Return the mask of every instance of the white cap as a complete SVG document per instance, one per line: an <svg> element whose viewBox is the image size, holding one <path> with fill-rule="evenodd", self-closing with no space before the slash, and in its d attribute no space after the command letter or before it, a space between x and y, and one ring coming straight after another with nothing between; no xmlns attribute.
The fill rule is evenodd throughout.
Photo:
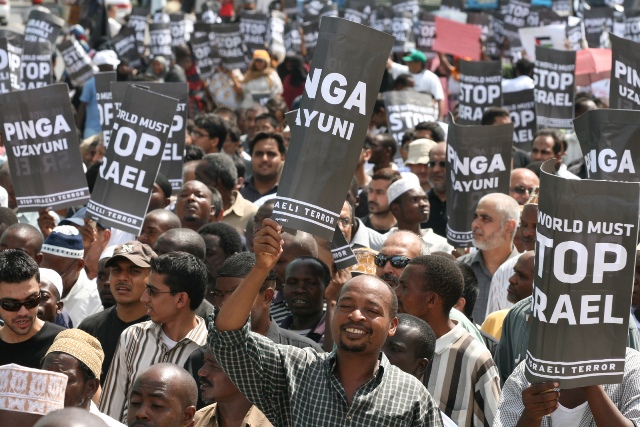
<svg viewBox="0 0 640 427"><path fill-rule="evenodd" d="M58 291L60 299L62 298L63 292L63 283L60 274L53 270L48 268L43 268L41 267L39 268L41 280L43 279L47 280L53 284Z"/></svg>
<svg viewBox="0 0 640 427"><path fill-rule="evenodd" d="M113 66L114 70L116 69L120 62L116 53L112 50L103 50L96 53L93 58L93 64L96 66L105 65L109 65Z"/></svg>
<svg viewBox="0 0 640 427"><path fill-rule="evenodd" d="M66 388L68 380L68 375L56 372L34 369L14 364L0 366L0 409L10 411L33 414L44 415L63 408Z"/></svg>
<svg viewBox="0 0 640 427"><path fill-rule="evenodd" d="M409 190L421 188L420 182L418 177L414 173L407 172L402 174L402 178L392 183L387 189L388 203L391 203L403 194Z"/></svg>

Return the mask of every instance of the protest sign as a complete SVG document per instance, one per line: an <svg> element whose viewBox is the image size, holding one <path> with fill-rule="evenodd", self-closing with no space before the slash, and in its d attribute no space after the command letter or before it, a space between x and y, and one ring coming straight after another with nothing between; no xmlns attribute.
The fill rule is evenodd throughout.
<svg viewBox="0 0 640 427"><path fill-rule="evenodd" d="M247 48L243 41L243 37L241 32L239 23L233 23L231 24L214 24L213 29L218 47L218 53L225 68L231 70L238 68L242 70L246 69L248 62L247 55Z"/></svg>
<svg viewBox="0 0 640 427"><path fill-rule="evenodd" d="M48 13L41 10L33 9L29 14L26 26L24 32L24 43L26 48L31 43L36 42L41 40L45 40L49 42L50 46L55 46L56 41L61 29L65 24L65 21L61 18L51 13Z"/></svg>
<svg viewBox="0 0 640 427"><path fill-rule="evenodd" d="M609 32L613 31L613 17L614 9L607 7L592 7L592 8L583 12L584 16L583 19L586 39L589 47L594 48L606 47L603 43L602 36Z"/></svg>
<svg viewBox="0 0 640 427"><path fill-rule="evenodd" d="M7 93L13 90L15 91L20 90L21 72L22 41L22 36L11 31L7 30L0 30L0 93Z"/></svg>
<svg viewBox="0 0 640 427"><path fill-rule="evenodd" d="M304 43L306 50L306 58L309 59L313 58L316 46L318 42L319 34L319 20L313 20L315 21L305 22L301 26L303 33L303 37Z"/></svg>
<svg viewBox="0 0 640 427"><path fill-rule="evenodd" d="M554 12L560 16L567 17L571 14L571 0L552 0L552 9Z"/></svg>
<svg viewBox="0 0 640 427"><path fill-rule="evenodd" d="M52 47L51 43L46 40L37 40L28 43L24 42L21 60L21 69L20 86L21 90L32 89L46 86L52 83L53 77L53 69L51 61Z"/></svg>
<svg viewBox="0 0 640 427"><path fill-rule="evenodd" d="M390 133L400 146L404 133L408 130L414 128L418 123L435 121L439 118L438 104L431 95L410 90L403 90L401 91L388 91L383 93L386 114Z"/></svg>
<svg viewBox="0 0 640 427"><path fill-rule="evenodd" d="M415 27L415 33L416 49L417 49L423 52L429 57L436 56L432 49L435 38L435 15L425 11L420 11Z"/></svg>
<svg viewBox="0 0 640 427"><path fill-rule="evenodd" d="M149 50L152 56L156 56L161 55L168 59L170 59L172 55L171 44L171 29L169 23L151 23L149 26L149 35L150 39Z"/></svg>
<svg viewBox="0 0 640 427"><path fill-rule="evenodd" d="M436 27L436 38L433 47L434 51L468 58L477 61L481 60L481 38L482 30L479 26L459 23L445 18L435 17Z"/></svg>
<svg viewBox="0 0 640 427"><path fill-rule="evenodd" d="M300 54L302 50L302 41L301 28L300 24L296 21L290 21L285 24L284 44L286 52L289 53Z"/></svg>
<svg viewBox="0 0 640 427"><path fill-rule="evenodd" d="M609 95L609 106L613 109L631 109L636 110L640 109L640 78L637 71L640 70L640 44L616 36L611 34L610 36L612 47L612 72Z"/></svg>
<svg viewBox="0 0 640 427"><path fill-rule="evenodd" d="M536 58L534 72L536 112L538 126L565 129L571 129L574 112L574 91L576 52L555 50L536 46Z"/></svg>
<svg viewBox="0 0 640 427"><path fill-rule="evenodd" d="M371 27L379 31L385 32L391 34L392 30L391 26L394 12L390 6L386 5L377 5L374 9L371 14Z"/></svg>
<svg viewBox="0 0 640 427"><path fill-rule="evenodd" d="M478 201L484 196L491 193L499 193L508 194L510 182L510 170L512 155L513 123L489 126L463 126L456 124L449 125L447 140L446 168L447 172L446 204L447 216L447 241L455 247L471 247L473 238L471 226Z"/></svg>
<svg viewBox="0 0 640 427"><path fill-rule="evenodd" d="M417 16L419 10L419 4L418 0L391 0L391 6L394 12L399 13L408 12L412 16Z"/></svg>
<svg viewBox="0 0 640 427"><path fill-rule="evenodd" d="M268 17L266 14L243 11L240 14L240 29L243 35L244 42L251 53L256 50L265 49L265 45L267 29L267 23Z"/></svg>
<svg viewBox="0 0 640 427"><path fill-rule="evenodd" d="M625 11L624 28L624 38L636 42L640 42L640 14L634 13L630 11Z"/></svg>
<svg viewBox="0 0 640 427"><path fill-rule="evenodd" d="M212 24L200 23L194 24L194 32L190 40L193 54L196 60L196 64L200 77L204 80L209 79L215 73L216 69L220 63L220 59L217 53L217 44L215 41L215 34L212 30Z"/></svg>
<svg viewBox="0 0 640 427"><path fill-rule="evenodd" d="M109 146L111 131L113 124L113 120L116 110L113 102L113 98L111 90L111 82L115 82L117 78L115 70L110 72L102 72L96 73L95 77L96 97L100 119L100 123L102 130L103 141L106 149Z"/></svg>
<svg viewBox="0 0 640 427"><path fill-rule="evenodd" d="M169 15L169 19L171 39L171 46L179 46L185 44L189 35L186 31L186 23L184 13L180 12L181 13L173 13Z"/></svg>
<svg viewBox="0 0 640 427"><path fill-rule="evenodd" d="M503 107L509 112L511 121L514 125L513 143L516 147L528 152L531 151L534 135L537 131L534 91L533 89L521 90L523 91L503 93Z"/></svg>
<svg viewBox="0 0 640 427"><path fill-rule="evenodd" d="M410 12L407 11L403 12L395 12L391 24L392 34L395 38L395 42L393 48L393 52L398 53L410 52L411 50L415 49L415 41L413 31L413 16Z"/></svg>
<svg viewBox="0 0 640 427"><path fill-rule="evenodd" d="M358 0L347 0L345 3L344 14L344 18L350 21L360 24L367 25L369 22L369 16L371 12L371 6L370 2Z"/></svg>
<svg viewBox="0 0 640 427"><path fill-rule="evenodd" d="M500 52L494 30L494 20L493 16L483 12L471 12L467 14L467 22L465 23L480 26L482 30L481 39L485 47L485 54L491 57L496 57L500 56Z"/></svg>
<svg viewBox="0 0 640 427"><path fill-rule="evenodd" d="M320 11L318 15L320 18L326 16L338 17L339 15L338 8L337 4L333 3L329 3L331 4L326 4Z"/></svg>
<svg viewBox="0 0 640 427"><path fill-rule="evenodd" d="M183 154L185 149L188 91L188 84L184 83L175 83L141 82L141 86L148 87L150 91L178 100L177 107L171 123L168 136L163 150L160 168L160 172L168 179L172 186L173 193L176 193L182 185ZM111 92L113 97L114 109L115 114L117 114L126 93L127 88L129 84L125 82L111 82Z"/></svg>
<svg viewBox="0 0 640 427"><path fill-rule="evenodd" d="M358 263L352 249L346 239L339 226L336 226L333 239L330 244L330 248L336 268L337 270L345 269Z"/></svg>
<svg viewBox="0 0 640 427"><path fill-rule="evenodd" d="M2 125L2 135L17 203L19 211L36 211L43 208L61 209L84 204L90 196L82 164L72 109L67 84L61 83L31 90L19 91L0 95L0 121Z"/></svg>
<svg viewBox="0 0 640 427"><path fill-rule="evenodd" d="M309 75L295 122L302 128L299 137L292 139L274 205L273 217L287 229L307 231L331 242L349 185L358 160L386 63L393 44L393 37L364 26L339 18L326 17L321 20L321 29L316 50L311 63ZM296 158L293 147L299 144L304 144Z"/></svg>
<svg viewBox="0 0 640 427"><path fill-rule="evenodd" d="M58 49L62 57L68 74L71 81L74 86L82 86L95 74L91 60L82 46L73 38L69 38L58 44Z"/></svg>
<svg viewBox="0 0 640 427"><path fill-rule="evenodd" d="M130 67L135 68L141 67L142 61L139 53L137 47L136 33L131 27L122 27L117 36L111 39L112 45L119 58L126 58L129 62Z"/></svg>
<svg viewBox="0 0 640 427"><path fill-rule="evenodd" d="M586 42L584 25L581 19L576 17L569 17L566 28L566 38L569 43L569 50L577 51L580 50L585 46Z"/></svg>
<svg viewBox="0 0 640 427"><path fill-rule="evenodd" d="M133 29L136 35L136 42L138 50L139 55L143 55L145 49L144 42L145 36L145 32L147 29L147 17L150 11L146 8L136 7L132 9L132 11L128 18L127 26Z"/></svg>
<svg viewBox="0 0 640 427"><path fill-rule="evenodd" d="M150 198L153 185L158 172L165 145L177 106L178 100L161 95L133 85L128 85L123 101L114 119L111 142L106 151L87 209L87 216L105 225L138 235L140 231Z"/></svg>
<svg viewBox="0 0 640 427"><path fill-rule="evenodd" d="M529 26L527 23L527 19L531 13L531 3L525 0L508 0L507 2L503 3L500 9L501 21L501 34L510 40L512 47L521 47L519 32L519 29Z"/></svg>
<svg viewBox="0 0 640 427"><path fill-rule="evenodd" d="M548 160L541 168L540 187L532 312L525 374L529 382L557 381L562 390L598 384L612 384L621 382L623 376L632 288L634 278L640 197L638 183L563 179L555 174L554 160Z"/></svg>
<svg viewBox="0 0 640 427"><path fill-rule="evenodd" d="M286 15L278 11L272 11L270 18L268 20L266 38L265 43L269 50L273 54L286 53L284 38L286 19Z"/></svg>
<svg viewBox="0 0 640 427"><path fill-rule="evenodd" d="M501 87L502 73L502 65L500 61L484 61L480 62L460 61L460 87L458 124L465 125L480 124L483 116L484 110L492 106L498 106L502 105L502 91Z"/></svg>
<svg viewBox="0 0 640 427"><path fill-rule="evenodd" d="M294 17L297 15L298 9L297 0L283 0L283 6L282 10L287 16Z"/></svg>
<svg viewBox="0 0 640 427"><path fill-rule="evenodd" d="M530 61L535 62L535 47L538 46L560 50L565 50L566 26L564 25L546 25L548 26L520 28L519 31L521 43L527 57Z"/></svg>
<svg viewBox="0 0 640 427"><path fill-rule="evenodd" d="M589 111L574 120L574 128L584 155L586 173L589 179L636 182L640 181L640 175L636 172L640 170L640 146L637 142L640 135L640 111L603 109Z"/></svg>

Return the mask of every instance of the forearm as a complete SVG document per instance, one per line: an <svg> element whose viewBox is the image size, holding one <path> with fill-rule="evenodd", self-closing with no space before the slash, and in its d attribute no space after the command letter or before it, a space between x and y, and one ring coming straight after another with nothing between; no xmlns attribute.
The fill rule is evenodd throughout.
<svg viewBox="0 0 640 427"><path fill-rule="evenodd" d="M529 417L526 413L527 412L523 412L523 413L520 417L517 424L516 423L516 427L540 427L541 425L541 419L534 419Z"/></svg>
<svg viewBox="0 0 640 427"><path fill-rule="evenodd" d="M336 301L327 301L327 307L325 319L325 327L323 347L324 351L329 352L333 351L334 340L332 336L331 325L331 321L336 305Z"/></svg>
<svg viewBox="0 0 640 427"><path fill-rule="evenodd" d="M227 301L221 308L215 320L216 327L220 331L240 330L246 322L249 315L254 300L270 271L271 270L255 266L244 279L236 290L232 294Z"/></svg>
<svg viewBox="0 0 640 427"><path fill-rule="evenodd" d="M442 99L437 101L438 106L439 110L439 115L438 120L440 120L442 121L446 113L444 110L445 110L444 100ZM439 142L441 141L437 141L435 142Z"/></svg>
<svg viewBox="0 0 640 427"><path fill-rule="evenodd" d="M621 413L605 392L601 385L597 385L584 388L589 406L597 426L618 427L634 427L634 423L626 418Z"/></svg>

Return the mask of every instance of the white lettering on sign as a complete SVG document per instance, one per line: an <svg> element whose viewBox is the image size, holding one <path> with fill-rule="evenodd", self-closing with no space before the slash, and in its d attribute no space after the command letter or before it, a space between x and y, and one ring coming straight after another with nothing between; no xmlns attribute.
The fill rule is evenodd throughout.
<svg viewBox="0 0 640 427"><path fill-rule="evenodd" d="M4 123L5 136L8 141L12 141L16 136L18 140L30 139L28 138L34 139L38 137L46 138L52 135L57 135L63 133L70 132L71 128L62 115L56 115L53 125L48 117L43 117L37 120L32 120L9 123Z"/></svg>
<svg viewBox="0 0 640 427"><path fill-rule="evenodd" d="M447 146L447 159L452 166L452 173L465 175L490 173L497 171L505 171L506 169L503 158L500 153L495 153L490 160L485 156L465 157L460 158L454 148L449 143Z"/></svg>
<svg viewBox="0 0 640 427"><path fill-rule="evenodd" d="M556 324L562 320L571 325L602 324L623 324L623 318L612 316L613 304L613 295L581 295L579 301L579 307L574 307L571 301L569 294L561 294L558 298L553 307L548 307L548 297L538 287L534 287L532 309L532 315L540 321L545 323ZM552 316L546 318L550 312Z"/></svg>
<svg viewBox="0 0 640 427"><path fill-rule="evenodd" d="M597 153L595 149L590 151L584 156L586 169L591 172L596 173L598 169L604 172L615 172L620 173L627 172L635 174L635 169L630 150L624 150L619 160L614 150L606 148Z"/></svg>
<svg viewBox="0 0 640 427"><path fill-rule="evenodd" d="M341 73L330 73L324 76L321 83L321 79L322 69L316 68L313 72L308 74L305 86L305 91L310 98L315 99L320 85L320 93L323 99L328 103L334 105L339 105L344 101L347 93L343 87L347 85L347 80ZM350 111L355 106L360 114L366 115L366 85L363 81L358 81L355 87L342 107Z"/></svg>

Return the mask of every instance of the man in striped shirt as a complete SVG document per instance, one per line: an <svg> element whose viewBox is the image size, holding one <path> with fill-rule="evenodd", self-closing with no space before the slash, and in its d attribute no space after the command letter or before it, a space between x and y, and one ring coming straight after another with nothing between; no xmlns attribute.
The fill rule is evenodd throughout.
<svg viewBox="0 0 640 427"><path fill-rule="evenodd" d="M478 427L492 424L500 395L500 385L498 371L487 348L449 317L450 310L462 295L464 280L460 270L454 261L439 256L419 256L410 260L401 275L396 292L399 302L399 310L422 319L430 325L437 337L434 357L423 377L423 381L431 395L440 403L440 409L460 427Z"/></svg>
<svg viewBox="0 0 640 427"><path fill-rule="evenodd" d="M194 313L203 300L207 284L207 272L205 264L193 255L182 252L171 252L155 258L151 259L151 269L147 282L146 291L140 299L146 306L151 320L128 327L121 335L105 384L99 405L102 412L118 420L126 422L130 390L138 374L152 365L159 363L171 363L182 366L193 351L205 344L207 336L206 322Z"/></svg>

